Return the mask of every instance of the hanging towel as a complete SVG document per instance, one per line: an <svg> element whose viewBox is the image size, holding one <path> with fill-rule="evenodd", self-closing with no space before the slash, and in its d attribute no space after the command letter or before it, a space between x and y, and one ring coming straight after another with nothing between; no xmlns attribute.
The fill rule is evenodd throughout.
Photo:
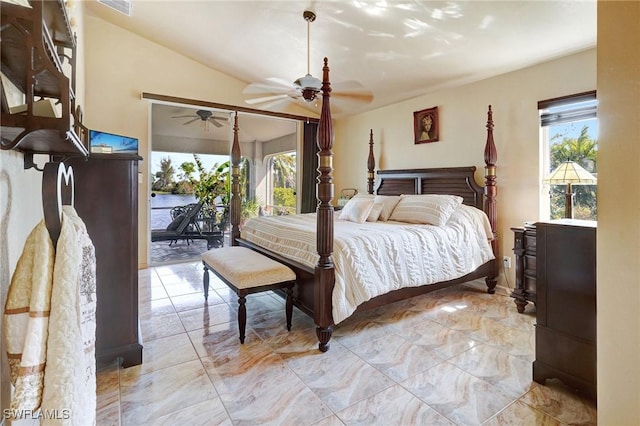
<svg viewBox="0 0 640 426"><path fill-rule="evenodd" d="M42 425L67 425L83 426L95 424L96 397L95 364L96 294L96 267L95 250L84 224L72 206L63 206L62 227L56 250L51 301L52 306L50 319L42 407L43 412L54 412L68 409L68 416L63 414L52 419L43 418Z"/></svg>
<svg viewBox="0 0 640 426"><path fill-rule="evenodd" d="M44 221L40 221L29 234L11 280L4 312L4 320L6 347L10 369L11 380L14 390L11 406L11 410L37 410L41 405L46 357L48 330L54 259L54 248Z"/></svg>

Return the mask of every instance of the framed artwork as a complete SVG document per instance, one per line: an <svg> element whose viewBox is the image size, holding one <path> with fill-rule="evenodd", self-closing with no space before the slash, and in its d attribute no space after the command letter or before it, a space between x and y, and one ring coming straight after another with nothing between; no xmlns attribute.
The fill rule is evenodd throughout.
<svg viewBox="0 0 640 426"><path fill-rule="evenodd" d="M438 110L438 106L414 112L414 126L415 144L434 142L439 141Z"/></svg>

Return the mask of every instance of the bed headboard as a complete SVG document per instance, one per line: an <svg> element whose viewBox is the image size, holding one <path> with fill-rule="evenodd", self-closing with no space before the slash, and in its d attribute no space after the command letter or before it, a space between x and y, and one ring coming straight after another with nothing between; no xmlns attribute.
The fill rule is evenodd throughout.
<svg viewBox="0 0 640 426"><path fill-rule="evenodd" d="M444 194L457 195L463 198L464 204L483 209L484 205L484 188L475 181L475 166L468 167L434 168L397 170L381 170L377 172L378 180L375 193L381 195L424 194Z"/></svg>

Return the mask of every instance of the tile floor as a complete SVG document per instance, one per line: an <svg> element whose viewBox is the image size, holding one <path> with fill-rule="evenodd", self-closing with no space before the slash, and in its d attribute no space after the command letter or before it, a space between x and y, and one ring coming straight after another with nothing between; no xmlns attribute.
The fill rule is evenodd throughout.
<svg viewBox="0 0 640 426"><path fill-rule="evenodd" d="M202 269L199 261L148 268L139 272L140 325L144 342L144 363L122 370L116 363L98 366L98 425L251 425L263 424L304 425L506 425L531 425L596 424L596 407L550 380L545 387L531 381L531 364L534 358L534 313L518 314L511 297L485 294L483 281L438 291L350 317L334 330L329 353L318 352L313 321L295 308L292 331L286 332L283 300L271 292L248 296L247 338L243 346L238 342L236 296L212 275L209 301L205 304L202 293Z"/></svg>

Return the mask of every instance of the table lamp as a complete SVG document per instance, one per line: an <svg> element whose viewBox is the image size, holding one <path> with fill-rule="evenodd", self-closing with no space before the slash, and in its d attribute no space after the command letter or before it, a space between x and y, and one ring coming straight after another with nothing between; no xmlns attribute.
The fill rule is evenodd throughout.
<svg viewBox="0 0 640 426"><path fill-rule="evenodd" d="M583 185L592 185L597 183L597 179L589 172L583 168L577 163L573 161L564 161L542 181L545 183L558 185L561 184L566 184L565 203L565 218L573 219L573 209L574 195L572 192L572 185L580 184Z"/></svg>

